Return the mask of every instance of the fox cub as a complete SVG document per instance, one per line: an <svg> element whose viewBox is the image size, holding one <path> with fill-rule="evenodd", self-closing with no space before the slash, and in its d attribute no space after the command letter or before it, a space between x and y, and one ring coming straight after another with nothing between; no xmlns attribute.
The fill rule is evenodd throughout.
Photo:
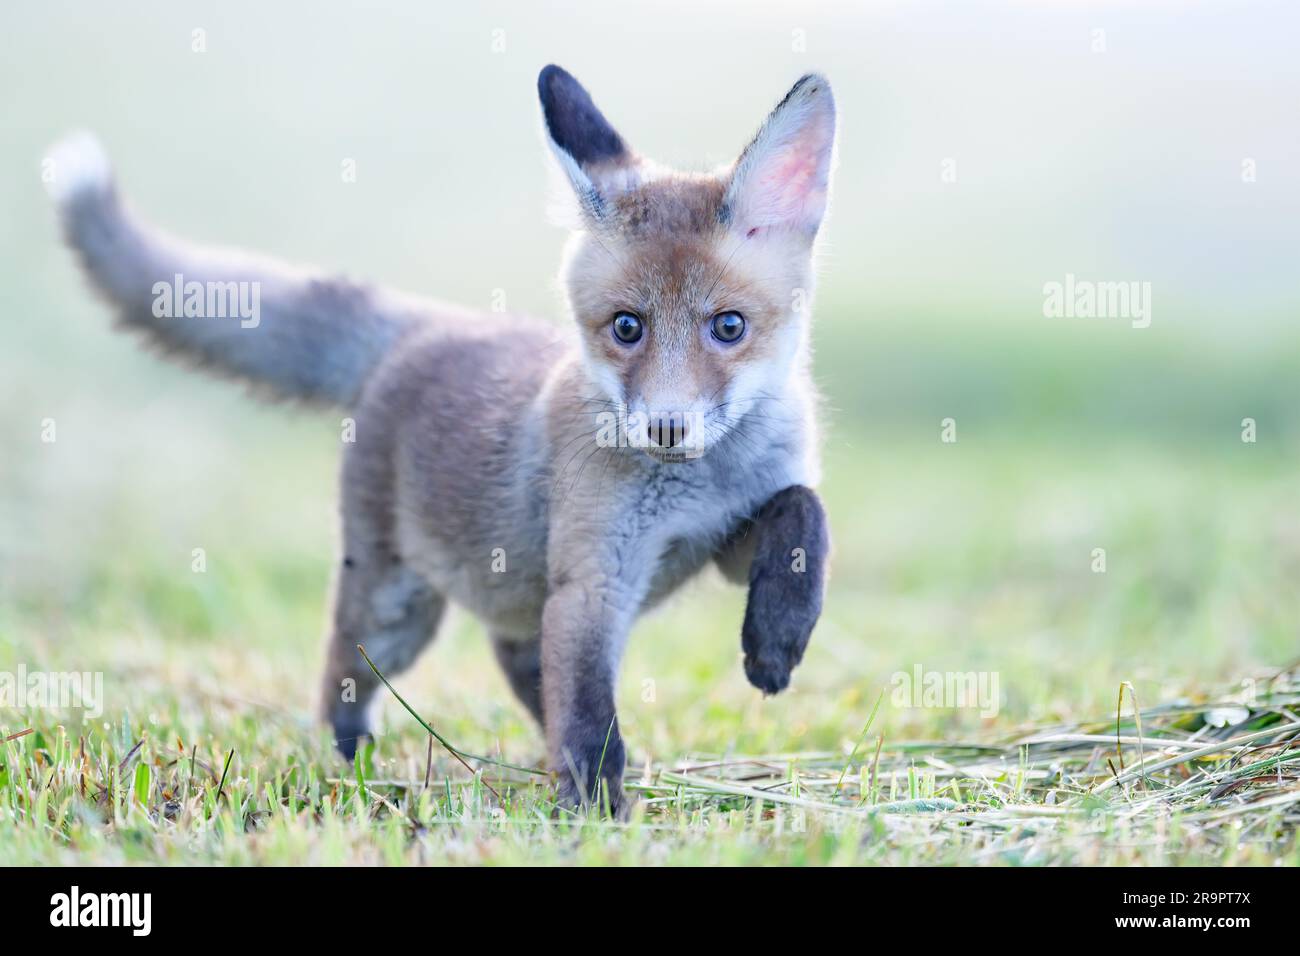
<svg viewBox="0 0 1300 956"><path fill-rule="evenodd" d="M405 671L433 637L449 601L481 618L512 689L543 728L564 805L600 804L622 813L625 754L615 715L615 674L635 618L711 562L750 591L741 632L745 673L766 694L785 689L820 613L829 541L824 512L814 491L819 465L809 361L809 314L814 240L826 208L835 136L835 103L824 77L805 75L784 97L734 164L713 174L671 173L634 153L569 72L548 65L537 81L546 133L576 197L576 218L561 275L574 323L566 328L468 311L226 250L177 241L141 221L119 200L105 154L86 133L66 139L50 155L51 182L67 241L124 326L181 360L250 384L269 396L349 409L356 439L345 446L341 478L342 553L336 575L321 706L344 756L368 733L379 683L356 651L359 642L388 676ZM214 301L235 292L256 314L214 318Z"/></svg>

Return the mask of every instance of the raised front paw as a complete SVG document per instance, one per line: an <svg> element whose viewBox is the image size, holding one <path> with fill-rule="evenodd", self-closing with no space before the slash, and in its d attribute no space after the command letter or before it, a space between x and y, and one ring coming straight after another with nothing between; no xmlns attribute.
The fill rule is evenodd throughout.
<svg viewBox="0 0 1300 956"><path fill-rule="evenodd" d="M750 683L767 694L775 694L785 689L790 681L792 672L801 660L819 613L819 607L780 605L768 605L767 609L754 612L756 603L761 607L765 604L762 597L756 602L752 591L742 631L742 646L744 650L744 669Z"/></svg>
<svg viewBox="0 0 1300 956"><path fill-rule="evenodd" d="M787 688L794 668L801 660L821 611L829 540L823 508L814 492L804 486L793 486L778 493L763 507L755 521L756 547L749 574L749 592L742 632L745 672L751 684L769 695Z"/></svg>

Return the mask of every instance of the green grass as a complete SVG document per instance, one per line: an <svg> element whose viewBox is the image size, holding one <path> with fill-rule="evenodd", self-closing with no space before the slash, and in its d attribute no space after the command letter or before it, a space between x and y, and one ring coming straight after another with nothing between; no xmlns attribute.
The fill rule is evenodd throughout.
<svg viewBox="0 0 1300 956"><path fill-rule="evenodd" d="M120 422L97 459L70 438L30 448L21 468L5 473L8 527L40 527L42 535L8 537L0 617L0 660L36 669L104 672L106 712L83 724L74 712L0 710L4 733L34 732L3 744L0 802L10 819L0 863L201 863L1234 863L1299 862L1300 755L1285 728L1300 712L1300 684L1277 671L1296 657L1300 528L1291 516L1292 457L1279 443L1145 442L1134 436L1069 443L961 433L955 446L939 443L937 424L830 432L825 490L837 545L826 613L790 692L766 701L743 680L738 633L744 595L710 576L635 630L618 694L637 810L628 824L554 816L549 779L486 765L477 779L429 737L393 698L385 701L382 733L359 767L342 762L313 718L333 535L331 476L338 434L328 417L287 417L223 399L220 388L194 385L193 421L156 405ZM509 694L475 621L454 615L430 653L395 685L418 713L459 749L524 766L541 766L543 741ZM910 707L894 698L892 676L920 666L927 671L996 672L1002 699L992 719L973 708ZM1114 773L1258 730L1270 732L1114 786ZM1117 692L1128 680L1142 706L1141 749L1127 696L1115 746ZM1225 729L1207 725L1206 711L1254 693ZM194 547L206 549L206 572L190 570ZM1106 573L1091 570L1095 547L1107 549ZM175 457L151 454L165 435Z"/></svg>
<svg viewBox="0 0 1300 956"><path fill-rule="evenodd" d="M1278 716L1300 704L1300 685L1283 677L1254 699L1253 714L1227 729L1204 724L1205 705L1156 707L1145 712L1140 736L1131 718L1117 724L1128 769L1117 770L1116 722L1052 728L995 745L886 743L857 763L840 752L698 756L630 774L629 787L640 798L630 823L554 813L546 781L494 770L471 778L437 757L419 773L418 740L407 739L397 763L359 756L352 772L333 765L292 720L232 715L219 702L210 717L222 723L221 742L170 740L158 725L145 730L120 726L74 737L59 728L4 743L0 795L13 820L5 845L6 863L143 862L251 864L440 863L990 863L1267 863L1279 858L1295 864L1300 848L1289 822L1300 800L1294 781L1299 721Z"/></svg>

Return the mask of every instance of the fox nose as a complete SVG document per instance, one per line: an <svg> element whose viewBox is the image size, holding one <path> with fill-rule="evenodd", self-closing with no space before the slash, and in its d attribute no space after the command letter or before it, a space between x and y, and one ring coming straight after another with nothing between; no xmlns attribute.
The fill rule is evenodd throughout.
<svg viewBox="0 0 1300 956"><path fill-rule="evenodd" d="M647 436L651 444L658 447L671 449L684 443L688 433L687 417L683 414L651 414L647 426Z"/></svg>

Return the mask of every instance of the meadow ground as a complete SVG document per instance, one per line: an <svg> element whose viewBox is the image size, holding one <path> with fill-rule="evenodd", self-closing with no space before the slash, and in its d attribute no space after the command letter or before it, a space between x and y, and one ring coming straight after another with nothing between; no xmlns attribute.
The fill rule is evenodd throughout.
<svg viewBox="0 0 1300 956"><path fill-rule="evenodd" d="M914 325L908 333L859 342L844 361L823 349L830 419L824 489L837 549L825 614L790 692L766 701L744 681L737 637L744 596L711 574L635 630L618 694L638 809L629 824L553 818L547 778L485 763L476 781L389 696L377 745L355 766L339 760L313 715L333 544L338 417L259 408L231 389L166 369L101 332L118 368L93 400L74 374L57 400L58 441L40 443L38 418L7 417L5 447L22 449L4 468L0 670L103 672L104 714L84 722L68 711L0 709L0 736L33 730L0 745L0 804L6 816L3 863L913 863L1300 863L1295 824L1300 816L1300 676L1283 672L1298 654L1300 518L1294 508L1295 458L1289 440L1244 444L1230 414L1201 431L1161 422L1158 401L1136 429L1102 403L1077 403L1114 369L1082 348L1049 373L1036 355L1002 369L1007 406L962 398L961 371ZM476 622L457 614L419 665L394 683L425 720L463 751L530 768L542 759L542 739L510 697ZM1267 405L1271 385L1243 375L1210 398L1191 386L1168 406L1194 421L1198 402ZM987 692L975 703L903 693L916 672L974 674ZM940 442L940 415L908 405L908 357L924 356L925 401L959 407L957 443ZM874 406L864 381L901 396L869 422L841 410ZM9 379L27 397L49 388L34 365ZM1039 378L1055 383L1056 405L1040 395ZM194 572L194 549L203 548L206 570ZM1183 358L1164 356L1171 378Z"/></svg>

